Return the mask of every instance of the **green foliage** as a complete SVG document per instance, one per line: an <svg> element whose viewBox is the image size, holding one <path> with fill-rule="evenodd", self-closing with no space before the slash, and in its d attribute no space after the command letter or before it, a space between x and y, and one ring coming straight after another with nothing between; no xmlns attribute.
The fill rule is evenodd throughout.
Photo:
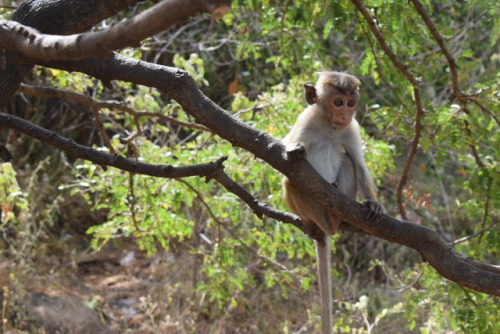
<svg viewBox="0 0 500 334"><path fill-rule="evenodd" d="M87 88L94 86L93 79L87 76L80 73L69 73L65 71L57 69L45 68L41 67L37 67L35 70L36 75L41 78L44 78L46 82L44 84L55 87L65 88L68 87L72 87L75 92L83 93L87 93Z"/></svg>
<svg viewBox="0 0 500 334"><path fill-rule="evenodd" d="M94 234L93 246L98 247L111 238L133 236L138 238L140 246L150 254L155 252L157 243L165 248L171 239L182 241L189 237L192 232L193 222L183 213L185 205L192 205L193 197L192 192L186 192L174 185L176 180L165 180L161 182L152 177L125 173L115 169L111 169L105 172L100 170L94 165L87 162L77 166L79 181L70 186L74 187L74 191L83 191L88 197L92 206L96 209L105 208L109 210L107 223L90 228L88 232ZM173 153L166 147L159 147L146 140L141 147L148 158L160 161L167 159ZM179 158L187 162L192 159L192 152L186 151L179 151Z"/></svg>
<svg viewBox="0 0 500 334"><path fill-rule="evenodd" d="M18 269L26 273L31 273L34 269L33 265L38 255L37 250L42 240L47 238L47 229L53 225L59 213L59 207L61 199L60 195L50 196L47 192L51 187L44 185L45 189L41 190L41 185L48 182L46 171L50 168L49 159L40 162L36 168L29 169L29 177L23 179L26 187L21 187L16 179L20 177L13 167L11 163L0 163L0 203L1 207L0 232L0 243L2 247L2 253L15 260Z"/></svg>
<svg viewBox="0 0 500 334"><path fill-rule="evenodd" d="M394 194L414 135L416 110L412 86L384 53L365 22L350 1L312 1L234 0L232 10L217 24L191 21L195 32L169 41L169 51L150 48L123 50L128 56L151 59L155 56L188 72L207 95L241 120L278 138L283 138L305 106L302 84L316 81L315 71L325 69L348 70L362 79L359 119L362 125L367 164L381 190L379 196L391 214L396 215ZM500 78L498 71L498 5L496 1L422 1L457 62L460 90L474 97L466 101L452 97L449 64L423 21L411 3L404 1L364 0L365 4L392 50L419 80L423 106L422 134L405 195L407 209L417 216L416 222L438 230L449 239L457 239L484 230L476 237L455 246L458 253L493 264L498 257L500 201L498 157L500 152L498 114ZM89 162L77 161L73 180L60 187L83 195L93 209L107 209L107 222L89 228L94 248L116 238L133 237L150 256L159 249L183 249L189 251L199 264L194 301L208 318L218 318L222 312L240 307L249 309L256 290L277 291L284 304L295 293L315 290L314 248L311 240L291 226L265 218L261 221L235 196L215 182L194 178L171 180L130 174L111 168L105 171ZM336 256L334 268L336 308L335 328L338 333L362 333L403 328L408 332L435 333L457 332L484 333L493 332L498 321L498 304L486 295L470 291L448 281L400 247L346 233L335 240ZM182 166L212 162L226 155L225 172L260 200L285 211L280 189L281 175L260 160L213 135L153 118L134 118L115 110L102 110L104 124L118 153L144 162ZM84 76L39 67L35 73L42 83L86 93L90 87L98 91L96 98L121 100L135 110L161 113L186 121L194 121L168 96L149 88L116 81L114 92L99 90L97 82ZM2 231L34 213L51 218L57 208L34 204L40 202L32 193L19 188L10 164L0 166L0 201L2 205ZM308 330L317 326L316 300L302 303L300 315L306 314ZM300 331L297 326L284 321L279 327L291 332ZM141 133L133 141L123 138L137 132L140 125ZM193 49L194 41L204 44ZM0 18L7 12L0 8Z"/></svg>
<svg viewBox="0 0 500 334"><path fill-rule="evenodd" d="M405 316L407 320L407 329L414 330L418 326L420 333L439 333L449 329L467 333L488 333L498 331L498 315L500 311L499 305L488 295L464 290L455 284L442 280L441 276L433 269L426 265L421 265L422 276L418 283L418 289L407 289L403 295L403 302L405 306ZM439 282L438 287L435 282Z"/></svg>
<svg viewBox="0 0 500 334"><path fill-rule="evenodd" d="M253 278L241 267L249 260L249 248L257 250L269 265L266 271L266 286L282 285L284 289L292 283L301 282L303 287L310 288L310 278L304 268L292 268L290 273L275 272L273 261L282 256L302 258L314 256L314 248L310 240L290 226L269 221L261 222L233 195L228 193L214 182L206 183L198 178L188 179L182 182L174 180L160 180L150 177L130 174L114 169L103 171L93 164L83 161L76 167L78 182L64 186L85 195L94 209L105 208L109 210L107 223L89 228L94 237L93 246L98 247L112 238L133 236L137 239L141 248L152 254L159 247L167 248L171 242L181 242L192 237L193 229L208 229L213 236L209 254L204 247L194 249L192 254L203 257L202 271L208 278L197 285L202 297L222 309L235 302L232 297L236 291L253 286ZM251 155L207 135L200 135L196 140L181 144L174 140L170 141L171 146L157 146L145 138L140 139L138 158L142 161L176 165L180 166L213 161L222 156L227 156L226 168L230 176L264 201L284 209L280 194L280 184L281 176L266 164L256 163ZM268 127L270 117L280 124L278 116L286 99L288 110L293 112L302 105L301 98L290 99L284 91L284 85L272 88L272 94L265 93L256 101L251 103L243 95L236 95L232 104L241 113L239 117L258 127L263 127L271 133L282 135L287 131L286 127L272 128ZM255 104L265 106L257 114L245 110ZM114 147L126 154L127 147L113 140ZM200 221L192 221L190 217L196 214ZM291 86L288 93L299 90ZM213 145L206 145L209 140Z"/></svg>
<svg viewBox="0 0 500 334"><path fill-rule="evenodd" d="M204 85L208 87L209 83L204 77L205 73L204 62L202 58L200 58L198 54L192 53L194 54L190 54L189 59L185 59L181 56L177 54L173 57L173 62L176 67L186 70L188 73L195 81L199 85Z"/></svg>
<svg viewBox="0 0 500 334"><path fill-rule="evenodd" d="M29 214L27 197L26 193L20 188L16 179L16 174L17 174L10 163L2 163L0 166L0 193L1 215L1 224L0 228L3 229L8 224L15 221L20 218Z"/></svg>
<svg viewBox="0 0 500 334"><path fill-rule="evenodd" d="M159 102L159 93L156 91L142 86L138 86L136 94L127 96L125 100L128 106L129 106L135 110L141 111L156 112L160 112L161 108ZM124 115L118 117L125 120L125 124L129 127L136 126L133 119ZM144 125L145 119L142 120L142 125ZM108 111L106 114L110 114Z"/></svg>
<svg viewBox="0 0 500 334"><path fill-rule="evenodd" d="M394 146L386 142L369 137L362 131L364 135L366 142L365 154L366 164L375 180L380 180L384 178L384 176L391 172L393 172L395 168L395 164L393 159L394 153Z"/></svg>

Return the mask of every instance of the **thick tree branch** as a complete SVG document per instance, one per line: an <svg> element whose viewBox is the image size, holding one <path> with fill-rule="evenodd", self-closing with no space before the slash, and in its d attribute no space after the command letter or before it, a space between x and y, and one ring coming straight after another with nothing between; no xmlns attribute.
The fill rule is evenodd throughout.
<svg viewBox="0 0 500 334"><path fill-rule="evenodd" d="M413 87L413 92L416 108L416 112L414 130L415 128L414 136L412 140L410 150L407 157L397 189L397 200L399 212L404 219L408 219L407 216L406 210L403 203L403 190L407 183L409 173L412 165L413 159L417 152L422 130L422 126L421 123L424 112L419 90L420 81L409 71L407 66L400 60L387 43L382 33L375 23L374 19L363 4L361 0L351 0L361 14L364 18L383 51L389 57L393 63L407 79Z"/></svg>
<svg viewBox="0 0 500 334"><path fill-rule="evenodd" d="M368 234L413 248L421 254L422 258L435 268L441 275L463 286L493 295L500 295L500 275L492 271L485 270L456 254L445 240L437 232L425 227L385 215L380 223L372 225L365 222L366 213L360 203L344 196L321 177L305 160L289 163L283 158L284 150L283 145L270 136L234 118L203 94L192 79L186 72L179 69L153 64L138 60L130 59L114 53L108 59L90 58L74 62L56 62L45 65L67 70L83 72L105 81L120 80L157 88L166 92L180 104L187 113L191 115L200 123L206 126L234 145L253 153L257 157L265 161L292 180L305 193L335 212L338 217ZM10 116L5 115L0 118L1 123Z"/></svg>
<svg viewBox="0 0 500 334"><path fill-rule="evenodd" d="M67 36L42 34L38 30L13 21L0 20L0 48L19 52L30 58L43 61L60 60L75 60L97 55L105 56L111 51L121 49L128 46L138 46L142 40L159 32L167 29L176 23L198 13L207 12L218 18L230 9L231 0L165 0L127 20L116 24L104 30Z"/></svg>
<svg viewBox="0 0 500 334"><path fill-rule="evenodd" d="M34 28L44 33L53 34L73 34L88 30L103 20L114 15L124 9L143 0L95 0L81 1L59 0L27 0L22 3L13 15L13 20L20 23ZM10 64L8 62L6 67L0 70L0 112L17 89L23 77L32 69L32 65L26 65Z"/></svg>
<svg viewBox="0 0 500 334"><path fill-rule="evenodd" d="M34 28L46 34L60 34L65 35L79 33L88 30L100 22L115 15L121 11L133 5L145 1L143 0L89 0L85 1L75 0L26 0L21 3L12 18L15 21Z"/></svg>

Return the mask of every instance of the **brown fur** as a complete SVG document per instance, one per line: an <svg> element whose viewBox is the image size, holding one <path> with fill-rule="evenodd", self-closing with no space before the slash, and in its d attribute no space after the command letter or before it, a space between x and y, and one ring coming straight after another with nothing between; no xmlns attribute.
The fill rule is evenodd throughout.
<svg viewBox="0 0 500 334"><path fill-rule="evenodd" d="M320 175L346 195L354 199L360 196L368 200L369 216L375 221L383 211L383 207L375 201L374 183L364 161L359 126L354 117L355 109L358 103L360 81L355 77L346 73L332 72L319 72L319 78L315 86L305 85L306 100L310 104L299 117L289 134L282 140L286 145L287 157L290 162L303 158L307 159ZM284 197L289 208L300 216L310 235L322 241L316 243L318 271L322 309L322 334L332 333L332 310L330 264L330 241L329 236L337 232L340 220L334 213L299 191L286 176L283 181Z"/></svg>

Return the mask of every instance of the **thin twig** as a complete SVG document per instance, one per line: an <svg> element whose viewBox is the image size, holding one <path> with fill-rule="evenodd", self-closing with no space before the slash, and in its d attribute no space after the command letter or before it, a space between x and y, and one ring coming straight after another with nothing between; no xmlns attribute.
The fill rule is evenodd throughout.
<svg viewBox="0 0 500 334"><path fill-rule="evenodd" d="M472 133L468 119L463 120L465 130L468 138L468 144L478 167L484 171L485 175L490 175L485 165L482 161L476 148L476 145L474 145L474 141ZM484 206L483 217L481 227L484 228L489 212L490 195L489 193L491 180L490 178L488 186L488 192L486 195L486 200ZM470 112L464 103L462 107L463 112L470 117ZM480 235L481 240L482 235Z"/></svg>
<svg viewBox="0 0 500 334"><path fill-rule="evenodd" d="M474 99L473 102L475 104L484 112L488 115L494 119L498 126L499 125L500 127L500 120L496 117L495 113L486 107L482 104L476 99Z"/></svg>
<svg viewBox="0 0 500 334"><path fill-rule="evenodd" d="M460 91L458 84L458 78L457 69L458 67L454 58L449 51L444 41L444 40L429 16L422 3L418 0L410 0L413 4L420 15L436 41L447 60L449 64L450 73L451 77L453 95L457 98L461 98L465 95Z"/></svg>
<svg viewBox="0 0 500 334"><path fill-rule="evenodd" d="M62 150L66 152L73 157L88 160L104 167L110 166L133 173L138 174L169 178L180 178L192 176L205 177L207 180L214 179L221 184L224 188L233 193L250 206L250 207L258 217L262 219L263 215L283 222L292 224L302 231L306 233L306 229L299 217L293 214L276 209L265 203L260 202L245 189L230 178L223 170L223 162L228 158L224 157L214 162L203 164L179 167L175 167L171 165L154 165L123 157L118 154L111 154L100 151L78 144L71 140L16 116L4 113L0 113L0 124L6 127L11 128Z"/></svg>
<svg viewBox="0 0 500 334"><path fill-rule="evenodd" d="M102 121L100 117L99 109L94 107L91 107L94 117L95 123L98 130L99 134L103 140L105 146L109 149L111 153L116 153L116 151L112 145L110 140L108 136L105 131Z"/></svg>
<svg viewBox="0 0 500 334"><path fill-rule="evenodd" d="M136 211L135 207L137 201L136 200L134 188L134 173L128 173L129 189L129 195L127 199L129 209L134 226L137 231L141 230L136 217Z"/></svg>
<svg viewBox="0 0 500 334"><path fill-rule="evenodd" d="M475 145L473 143L473 139L472 132L470 128L470 124L469 124L468 120L464 119L463 121L465 130L468 138L468 142L473 156L475 160L477 165L482 169L486 168L480 157ZM464 108L463 110L468 114L470 113Z"/></svg>
<svg viewBox="0 0 500 334"><path fill-rule="evenodd" d="M401 72L408 80L413 86L418 86L419 82L409 71L407 67L396 55L392 50L384 38L382 33L375 23L375 21L371 15L363 4L361 0L351 0L352 3L357 7L358 11L362 14L370 28L372 32L378 41L382 49L386 55L390 58L393 63Z"/></svg>
<svg viewBox="0 0 500 334"><path fill-rule="evenodd" d="M397 100L402 107L409 112L409 110L407 106L392 84L388 81L383 71L379 57L376 52L373 44L371 38L370 40L368 32L365 28L365 26L361 26L361 28L363 32L370 47L370 50L375 60L381 80L384 82L385 86L390 88L394 95Z"/></svg>
<svg viewBox="0 0 500 334"><path fill-rule="evenodd" d="M414 99L416 106L416 112L414 128L414 136L411 143L410 151L409 151L397 189L397 200L399 212L404 219L408 219L403 199L403 190L407 183L409 172L415 155L417 151L422 129L421 121L424 113L419 88L420 80L412 75L405 64L400 60L392 50L384 38L382 33L375 23L375 21L364 5L361 0L351 0L361 14L365 19L373 34L378 41L380 46L386 55L390 58L392 62L409 81L413 88Z"/></svg>
<svg viewBox="0 0 500 334"><path fill-rule="evenodd" d="M415 286L423 275L423 272L420 272L416 277L410 284L403 287L397 290L401 293Z"/></svg>
<svg viewBox="0 0 500 334"><path fill-rule="evenodd" d="M214 214L209 205L208 205L199 191L186 181L178 178L178 181L184 184L192 191L193 191L206 209L212 218L217 224L221 226L236 240L245 248L249 251L265 261L277 267L282 271L289 272L288 268L282 264L277 262L266 256L261 254L246 244L241 238L237 236L229 226L222 221Z"/></svg>
<svg viewBox="0 0 500 334"><path fill-rule="evenodd" d="M91 107L91 108L117 110L123 111L135 117L145 117L156 118L167 121L172 124L210 132L213 131L202 125L194 123L181 121L169 116L154 112L137 111L127 106L122 102L109 100L107 101L95 100L86 95L67 90L50 87L39 87L22 83L18 89L18 92L33 96L44 97L57 97L63 99L70 99Z"/></svg>
<svg viewBox="0 0 500 334"><path fill-rule="evenodd" d="M479 235L480 236L481 235L485 232L494 228L497 224L495 221L494 223L489 226L478 231L477 232L465 237L458 239L455 240L451 242L450 243L451 246L455 245L459 243L462 243L474 238Z"/></svg>
<svg viewBox="0 0 500 334"><path fill-rule="evenodd" d="M403 219L408 219L405 207L403 204L403 191L405 186L406 186L409 173L413 160L413 159L417 152L422 129L421 120L423 116L423 111L420 98L419 88L415 86L413 87L415 100L417 107L417 109L414 127L415 129L414 136L412 140L410 150L407 157L397 189L397 200L399 211Z"/></svg>
<svg viewBox="0 0 500 334"><path fill-rule="evenodd" d="M500 125L499 121L491 111L481 104L475 96L471 95L466 95L459 89L457 72L458 67L454 58L449 51L441 35L430 18L422 3L418 0L410 0L413 4L420 15L448 61L452 84L452 91L458 103L462 106L462 110L470 116L470 112L467 108L467 104L470 100L477 105L480 109L491 117ZM484 163L481 160L473 141L472 131L471 131L469 122L464 118L464 125L469 141L469 145L477 165L482 169L486 171ZM482 225L483 229L488 216L490 195L487 194L483 217Z"/></svg>
<svg viewBox="0 0 500 334"><path fill-rule="evenodd" d="M470 295L470 292L462 286L460 286L461 290L463 291L467 298L473 305L477 307L478 305L476 301L474 301Z"/></svg>

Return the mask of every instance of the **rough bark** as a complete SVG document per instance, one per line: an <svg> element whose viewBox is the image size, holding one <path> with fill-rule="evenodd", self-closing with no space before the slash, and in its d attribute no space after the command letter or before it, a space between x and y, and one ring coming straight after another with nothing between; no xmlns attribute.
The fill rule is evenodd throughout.
<svg viewBox="0 0 500 334"><path fill-rule="evenodd" d="M86 1L72 0L29 0L22 3L13 15L13 20L23 24L38 29L41 33L65 35L82 32L91 28L103 20L114 15L132 4L140 2L140 0L90 0ZM22 79L34 66L30 64L16 64L8 63L4 69L0 69L0 107L2 111L11 96L16 92Z"/></svg>
<svg viewBox="0 0 500 334"><path fill-rule="evenodd" d="M26 57L43 61L60 60L76 60L92 56L101 56L106 57L109 52L131 46L140 46L141 41L157 33L167 29L173 25L186 19L196 13L207 12L217 17L229 10L229 0L212 1L190 0L168 0L153 6L131 18L117 23L105 29L85 33L66 36L55 34L42 34L37 29L12 21L0 21L0 47L6 50L13 50L21 53Z"/></svg>
<svg viewBox="0 0 500 334"><path fill-rule="evenodd" d="M396 219L386 215L380 223L369 225L365 220L366 213L360 204L344 196L319 176L306 160L289 163L283 158L284 147L272 137L234 118L218 106L201 92L191 77L181 70L140 61L114 54L106 59L93 57L77 61L51 62L41 65L73 71L83 72L107 82L118 80L154 87L164 91L181 105L186 112L195 117L196 121L204 125L234 145L253 153L257 157L265 161L292 180L303 191L318 201L336 212L337 216L351 224L359 231L413 248L421 254L422 258L435 268L441 275L464 286L493 295L500 295L500 277L497 267L466 260L454 252L451 247L437 232L425 227ZM18 75L10 78L5 72L0 73L0 85L9 83L9 88L0 93L0 103L5 103L12 93L12 87L19 85L20 75L30 69L32 64L24 67L17 67ZM12 117L0 113L0 123L5 126L15 128ZM45 4L51 1L27 1L32 4ZM44 20L53 20L52 12L48 13ZM79 13L78 20L89 21ZM352 230L350 226L344 224L344 228ZM107 4L121 1L106 1ZM65 31L72 31L67 26ZM57 2L70 3L62 0ZM93 12L87 15L92 16Z"/></svg>
<svg viewBox="0 0 500 334"><path fill-rule="evenodd" d="M318 201L336 212L337 216L351 224L362 232L415 249L421 256L443 276L459 284L487 294L500 296L500 277L497 266L476 265L455 253L450 245L437 232L426 227L391 217L387 215L377 224L368 224L365 219L366 212L361 204L344 196L321 177L304 159L290 164L284 158L284 147L273 137L234 118L203 94L189 75L184 71L174 68L149 63L125 57L114 53L108 60L95 57L77 61L70 61L46 63L43 65L66 70L83 72L107 82L118 80L154 87L166 92L182 106L184 110L195 118L197 122L204 125L234 145L253 153L257 157L265 161L292 180L302 190ZM7 119L0 116L0 121L7 125ZM353 230L348 225L343 228Z"/></svg>

